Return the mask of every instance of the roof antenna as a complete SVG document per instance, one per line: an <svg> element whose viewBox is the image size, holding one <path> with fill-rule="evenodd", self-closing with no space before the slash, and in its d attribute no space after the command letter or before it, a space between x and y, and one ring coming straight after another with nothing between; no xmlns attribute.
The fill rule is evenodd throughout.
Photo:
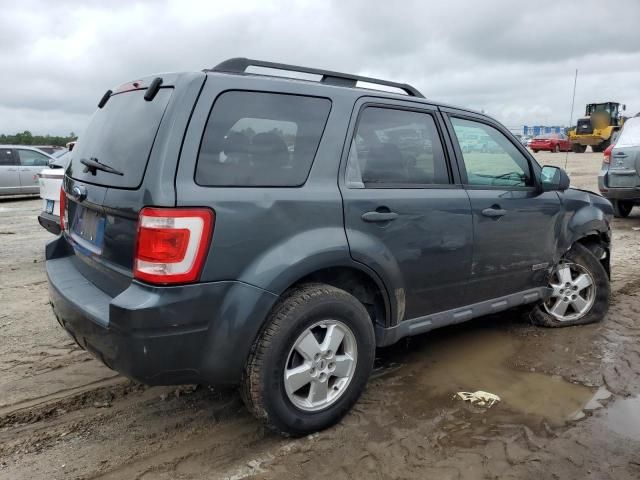
<svg viewBox="0 0 640 480"><path fill-rule="evenodd" d="M575 98L576 89L578 73L578 69L576 69L575 72L573 91L570 116L569 128L571 128L572 127ZM568 150L565 155L565 161L564 170L566 171L567 167L568 157L568 152L569 154Z"/></svg>

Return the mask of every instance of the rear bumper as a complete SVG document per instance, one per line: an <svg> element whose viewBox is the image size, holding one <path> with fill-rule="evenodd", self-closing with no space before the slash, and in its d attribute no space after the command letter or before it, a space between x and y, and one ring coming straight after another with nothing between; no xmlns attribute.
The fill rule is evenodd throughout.
<svg viewBox="0 0 640 480"><path fill-rule="evenodd" d="M87 280L75 266L74 254L56 257L55 252L66 250L50 244L47 249L46 267L52 307L58 321L77 343L109 367L137 381L152 385L165 385L187 383L233 384L239 381L252 344L265 318L278 297L271 293L244 283L228 281L169 287L155 287L133 281L127 289L115 297L111 297ZM65 241L61 237L50 243Z"/></svg>
<svg viewBox="0 0 640 480"><path fill-rule="evenodd" d="M640 201L640 188L614 188L606 187L606 190L601 190L602 195L607 199L616 200L631 200Z"/></svg>
<svg viewBox="0 0 640 480"><path fill-rule="evenodd" d="M45 212L42 212L38 217L38 221L40 225L48 231L56 235L60 234L61 230L59 217Z"/></svg>
<svg viewBox="0 0 640 480"><path fill-rule="evenodd" d="M609 174L607 170L601 170L601 171L598 177L598 188L603 197L612 200L633 200L640 201L640 188L636 187L609 187L608 184Z"/></svg>

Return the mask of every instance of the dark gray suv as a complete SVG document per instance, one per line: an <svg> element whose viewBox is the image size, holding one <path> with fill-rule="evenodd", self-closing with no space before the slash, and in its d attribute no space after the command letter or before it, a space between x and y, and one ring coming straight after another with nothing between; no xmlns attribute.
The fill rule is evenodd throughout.
<svg viewBox="0 0 640 480"><path fill-rule="evenodd" d="M334 72L234 58L210 70L142 78L107 92L75 150L61 190L63 233L45 248L51 300L57 319L78 343L114 370L146 384L206 383L216 385L239 384L249 410L280 432L299 436L334 424L352 407L366 386L377 347L388 345L402 338L524 304L532 304L532 321L545 326L575 325L601 320L608 309L611 203L596 194L569 188L569 179L561 169L540 166L510 132L487 115L431 102L411 86Z"/></svg>

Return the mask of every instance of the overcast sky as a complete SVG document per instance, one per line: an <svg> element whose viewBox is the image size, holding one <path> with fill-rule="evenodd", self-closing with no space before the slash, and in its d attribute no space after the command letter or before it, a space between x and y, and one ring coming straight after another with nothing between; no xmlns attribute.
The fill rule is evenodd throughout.
<svg viewBox="0 0 640 480"><path fill-rule="evenodd" d="M103 92L126 81L152 73L203 69L230 57L243 56L369 75L413 84L429 98L488 112L510 127L525 124L568 124L574 71L579 70L574 121L588 102L612 100L627 103L627 113L640 112L640 1L506 1L448 0L443 2L354 0L301 2L201 1L65 0L0 0L2 11L0 18L0 133L13 133L27 129L38 134L81 133Z"/></svg>

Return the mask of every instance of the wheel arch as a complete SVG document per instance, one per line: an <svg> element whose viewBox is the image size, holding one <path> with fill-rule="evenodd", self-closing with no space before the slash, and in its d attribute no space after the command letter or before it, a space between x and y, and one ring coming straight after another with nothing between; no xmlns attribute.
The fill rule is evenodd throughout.
<svg viewBox="0 0 640 480"><path fill-rule="evenodd" d="M294 280L284 289L281 295L306 283L324 283L346 291L352 295L362 303L369 313L374 324L384 328L390 326L393 316L388 292L381 279L372 271L365 266L355 262L347 264L338 264L311 269Z"/></svg>
<svg viewBox="0 0 640 480"><path fill-rule="evenodd" d="M572 244L578 243L590 250L603 266L609 279L611 274L610 269L610 239L607 233L595 231L576 239Z"/></svg>

